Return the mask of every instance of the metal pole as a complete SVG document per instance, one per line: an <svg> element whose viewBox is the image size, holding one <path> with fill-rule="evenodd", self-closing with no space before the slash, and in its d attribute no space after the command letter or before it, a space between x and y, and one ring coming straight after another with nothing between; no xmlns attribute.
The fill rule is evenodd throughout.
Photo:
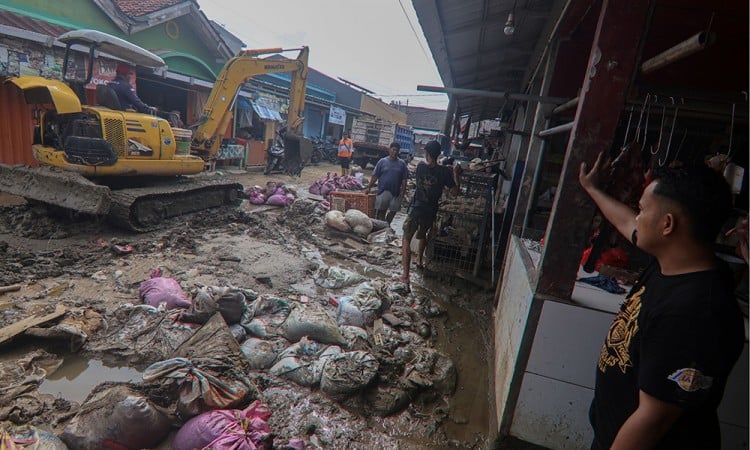
<svg viewBox="0 0 750 450"><path fill-rule="evenodd" d="M573 127L576 121L571 121L571 122L560 125L540 131L538 134L539 137L546 137L561 133L570 131Z"/></svg>
<svg viewBox="0 0 750 450"><path fill-rule="evenodd" d="M579 101L579 97L577 96L570 100L556 107L552 110L552 114L558 114L569 109L577 107Z"/></svg>
<svg viewBox="0 0 750 450"><path fill-rule="evenodd" d="M433 86L418 85L416 90L427 92L438 92L464 96L471 96L508 99L526 101L556 104L561 104L569 100L567 98L543 96L527 94L470 89Z"/></svg>
<svg viewBox="0 0 750 450"><path fill-rule="evenodd" d="M702 31L642 63L641 68L641 73L646 74L679 60L699 51L704 49L715 42L716 38L715 33L711 32Z"/></svg>

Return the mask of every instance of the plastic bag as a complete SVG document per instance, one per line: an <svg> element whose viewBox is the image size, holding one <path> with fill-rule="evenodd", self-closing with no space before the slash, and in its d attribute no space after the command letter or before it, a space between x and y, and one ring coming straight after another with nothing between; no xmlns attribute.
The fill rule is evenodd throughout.
<svg viewBox="0 0 750 450"><path fill-rule="evenodd" d="M119 448L132 449L153 448L163 440L170 431L172 420L160 407L154 404L132 384L118 384L106 383L94 389L78 412L65 428L61 438L71 449L82 450L99 450L107 448Z"/></svg>
<svg viewBox="0 0 750 450"><path fill-rule="evenodd" d="M194 323L204 323L217 312L221 314L227 324L235 324L240 322L246 309L246 305L245 296L242 290L230 287L222 287L212 286L210 287L203 287L199 289L193 299L190 310L186 312L180 317L182 321Z"/></svg>
<svg viewBox="0 0 750 450"><path fill-rule="evenodd" d="M176 435L172 445L173 450L201 449L222 450L250 450L270 448L273 438L267 420L272 414L270 409L258 401L256 401L243 410L216 410L207 412L193 418L183 425Z"/></svg>
<svg viewBox="0 0 750 450"><path fill-rule="evenodd" d="M328 289L336 289L353 285L361 282L365 280L365 278L357 273L345 269L334 267L329 267L320 270L316 275L315 282L318 286Z"/></svg>
<svg viewBox="0 0 750 450"><path fill-rule="evenodd" d="M167 309L182 308L189 308L191 304L178 282L172 278L167 278L159 276L152 276L152 278L141 283L139 291L140 297L144 303L152 306L157 307L162 303L166 304Z"/></svg>
<svg viewBox="0 0 750 450"><path fill-rule="evenodd" d="M405 367L404 371L405 375L404 379L407 384L416 388L432 388L443 394L451 394L455 388L457 375L455 367L452 360L447 356L431 348L424 347L409 350L408 362Z"/></svg>
<svg viewBox="0 0 750 450"><path fill-rule="evenodd" d="M349 325L363 328L365 325L365 320L364 315L354 302L353 297L342 297L338 299L337 323L340 325Z"/></svg>
<svg viewBox="0 0 750 450"><path fill-rule="evenodd" d="M284 336L291 342L299 342L305 335L318 342L341 345L347 344L345 340L339 331L336 323L319 305L312 303L304 306L300 305L293 309L289 316L283 325Z"/></svg>

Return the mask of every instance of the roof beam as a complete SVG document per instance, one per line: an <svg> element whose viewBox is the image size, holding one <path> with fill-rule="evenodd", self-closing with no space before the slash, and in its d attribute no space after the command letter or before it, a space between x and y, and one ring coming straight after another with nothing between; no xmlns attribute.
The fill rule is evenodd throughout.
<svg viewBox="0 0 750 450"><path fill-rule="evenodd" d="M417 88L418 91L447 93L452 95L495 98L526 101L536 101L544 103L557 104L561 104L569 100L566 98L534 95L528 94L514 93L495 91L446 87L418 85Z"/></svg>

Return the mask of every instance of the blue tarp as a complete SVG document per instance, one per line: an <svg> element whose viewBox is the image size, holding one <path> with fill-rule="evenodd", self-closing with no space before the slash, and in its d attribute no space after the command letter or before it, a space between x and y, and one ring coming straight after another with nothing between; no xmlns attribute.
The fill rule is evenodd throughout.
<svg viewBox="0 0 750 450"><path fill-rule="evenodd" d="M279 112L275 110L259 105L253 101L252 105L253 109L260 118L265 120L269 120L282 121L282 117L281 117Z"/></svg>

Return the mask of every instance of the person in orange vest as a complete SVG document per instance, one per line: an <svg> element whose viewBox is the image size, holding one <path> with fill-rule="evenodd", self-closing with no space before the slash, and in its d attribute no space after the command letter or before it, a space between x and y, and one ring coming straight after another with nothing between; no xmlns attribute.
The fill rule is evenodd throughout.
<svg viewBox="0 0 750 450"><path fill-rule="evenodd" d="M342 138L339 143L338 154L340 164L341 168L341 175L343 176L350 175L350 164L352 156L353 150L353 143L350 137L349 132L344 132Z"/></svg>

